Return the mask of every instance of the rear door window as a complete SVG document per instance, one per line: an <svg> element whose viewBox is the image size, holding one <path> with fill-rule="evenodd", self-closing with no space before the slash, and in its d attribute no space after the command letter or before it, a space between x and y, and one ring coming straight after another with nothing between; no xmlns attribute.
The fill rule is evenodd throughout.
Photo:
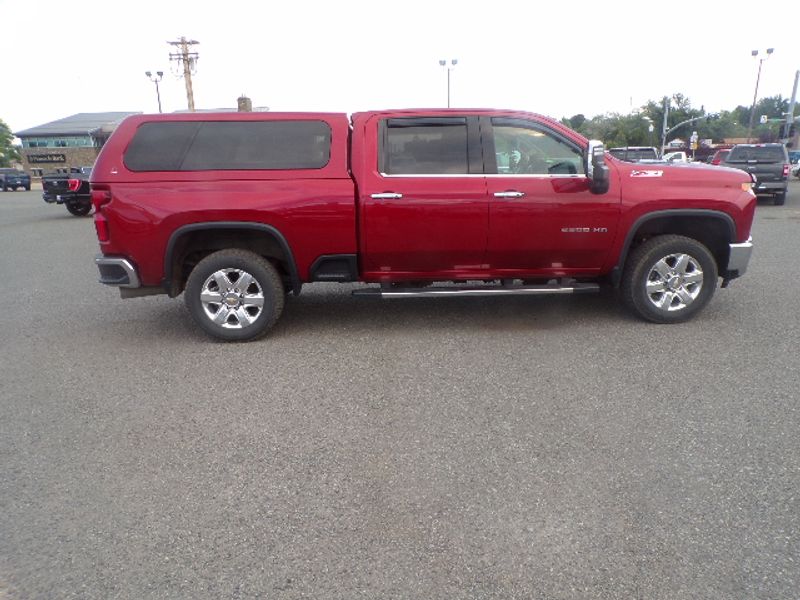
<svg viewBox="0 0 800 600"><path fill-rule="evenodd" d="M381 122L379 162L379 171L386 175L456 175L482 172L479 161L471 170L468 143L467 117L444 117L442 118L400 118L388 119Z"/></svg>

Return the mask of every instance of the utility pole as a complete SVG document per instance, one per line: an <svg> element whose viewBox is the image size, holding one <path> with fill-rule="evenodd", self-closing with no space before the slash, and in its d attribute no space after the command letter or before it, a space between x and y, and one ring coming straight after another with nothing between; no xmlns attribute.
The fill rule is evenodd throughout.
<svg viewBox="0 0 800 600"><path fill-rule="evenodd" d="M180 51L169 54L170 61L177 61L182 68L183 72L182 75L185 81L188 105L189 111L194 112L195 108L191 76L196 70L196 63L199 57L198 52L190 52L189 47L200 43L195 40L188 40L182 36L180 40L166 42L175 47Z"/></svg>
<svg viewBox="0 0 800 600"><path fill-rule="evenodd" d="M796 72L791 99L788 111L786 114L786 120L784 128L784 133L783 137L788 139L790 136L791 127L794 121L794 112L798 88L798 82L800 79L800 70L796 71Z"/></svg>

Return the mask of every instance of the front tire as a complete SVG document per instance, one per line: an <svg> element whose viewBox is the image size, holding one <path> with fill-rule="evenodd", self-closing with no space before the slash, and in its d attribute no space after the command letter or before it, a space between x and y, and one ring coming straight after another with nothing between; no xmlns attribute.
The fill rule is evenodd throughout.
<svg viewBox="0 0 800 600"><path fill-rule="evenodd" d="M709 302L716 288L718 275L716 261L706 246L694 239L676 235L663 235L648 240L634 250L628 260L622 282L622 297L625 304L636 314L644 319L657 323L677 323L690 319Z"/></svg>
<svg viewBox="0 0 800 600"><path fill-rule="evenodd" d="M187 306L195 322L209 335L223 341L252 341L265 335L276 323L282 312L284 304L284 287L280 276L274 266L262 256L246 250L229 249L219 251L207 256L196 265L188 278L185 293Z"/></svg>
<svg viewBox="0 0 800 600"><path fill-rule="evenodd" d="M66 202L65 206L68 211L71 214L75 216L86 216L90 212L92 207L91 203L87 202Z"/></svg>

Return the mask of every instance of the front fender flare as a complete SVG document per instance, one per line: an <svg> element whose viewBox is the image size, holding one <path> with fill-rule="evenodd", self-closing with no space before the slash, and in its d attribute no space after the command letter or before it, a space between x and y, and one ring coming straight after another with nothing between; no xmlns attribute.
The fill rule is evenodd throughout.
<svg viewBox="0 0 800 600"><path fill-rule="evenodd" d="M639 217L631 226L626 235L617 264L613 268L611 272L611 280L614 287L619 287L624 269L625 262L635 235L644 224L655 219L675 217L686 217L711 218L721 221L725 224L729 232L729 241L734 241L736 237L736 225L732 217L726 213L721 211L708 209L669 209L647 213Z"/></svg>

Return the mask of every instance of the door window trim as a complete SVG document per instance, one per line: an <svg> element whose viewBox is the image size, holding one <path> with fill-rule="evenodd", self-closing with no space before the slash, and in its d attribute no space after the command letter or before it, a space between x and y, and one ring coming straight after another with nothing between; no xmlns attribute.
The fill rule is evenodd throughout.
<svg viewBox="0 0 800 600"><path fill-rule="evenodd" d="M587 173L566 174L514 174L498 173L496 154L494 130L494 125L516 127L538 131L546 135L550 135L558 141L574 149L581 155L583 164L585 161L586 149L567 137L539 122L515 117L493 116L481 116L480 125L485 167L484 172L486 178L507 178L511 177L533 179L588 179Z"/></svg>

